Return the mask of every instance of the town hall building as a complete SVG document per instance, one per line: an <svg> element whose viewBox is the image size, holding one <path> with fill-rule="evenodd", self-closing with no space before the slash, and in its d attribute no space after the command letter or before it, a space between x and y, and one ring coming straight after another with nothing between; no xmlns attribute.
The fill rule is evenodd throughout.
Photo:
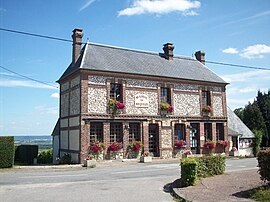
<svg viewBox="0 0 270 202"><path fill-rule="evenodd" d="M121 142L125 152L130 141L135 140L143 142L143 152L149 152L153 157L170 158L174 157L174 143L178 140L186 140L188 149L195 153L203 153L203 146L206 140L211 140L215 141L228 139L226 96L226 82L205 66L205 54L202 50L195 53L196 59L189 57L175 56L173 52L174 46L171 42L163 45L161 53L148 52L92 43L82 44L83 29L73 29L73 43L72 62L57 82L60 84L60 114L54 135L54 152L56 156L62 156L66 153L70 154L73 162L80 163L86 158L89 144L96 141L103 142L105 146L105 151L112 142ZM110 104L112 100L120 105L115 111Z"/></svg>

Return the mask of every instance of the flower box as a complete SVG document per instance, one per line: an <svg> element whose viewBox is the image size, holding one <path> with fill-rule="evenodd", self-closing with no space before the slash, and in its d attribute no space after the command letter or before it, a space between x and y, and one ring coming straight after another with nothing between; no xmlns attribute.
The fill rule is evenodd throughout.
<svg viewBox="0 0 270 202"><path fill-rule="evenodd" d="M89 160L85 159L84 162L84 167L92 167L96 166L96 160L95 159Z"/></svg>
<svg viewBox="0 0 270 202"><path fill-rule="evenodd" d="M144 163L148 163L152 162L152 157L150 156L141 156L140 158L140 162Z"/></svg>

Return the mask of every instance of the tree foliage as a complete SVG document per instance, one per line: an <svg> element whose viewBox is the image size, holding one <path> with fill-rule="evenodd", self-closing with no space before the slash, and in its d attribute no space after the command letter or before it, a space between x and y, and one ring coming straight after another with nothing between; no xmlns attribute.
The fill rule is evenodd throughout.
<svg viewBox="0 0 270 202"><path fill-rule="evenodd" d="M262 137L261 146L265 147L269 147L270 145L270 91L269 89L268 93L263 93L259 91L254 102L252 103L247 103L249 104L244 107L246 108L238 108L234 110L235 114L248 126L250 130L254 131L261 131L262 133Z"/></svg>

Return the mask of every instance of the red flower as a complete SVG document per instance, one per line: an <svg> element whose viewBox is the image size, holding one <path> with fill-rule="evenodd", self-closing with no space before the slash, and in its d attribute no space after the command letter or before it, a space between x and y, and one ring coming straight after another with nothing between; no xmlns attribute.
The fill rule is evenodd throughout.
<svg viewBox="0 0 270 202"><path fill-rule="evenodd" d="M211 141L207 141L206 143L205 141L204 147L208 149L212 149L215 148L215 143Z"/></svg>
<svg viewBox="0 0 270 202"><path fill-rule="evenodd" d="M124 109L125 107L125 105L123 103L119 102L116 103L116 108L119 109Z"/></svg>
<svg viewBox="0 0 270 202"><path fill-rule="evenodd" d="M175 142L175 147L180 148L186 146L186 142L184 140L180 140Z"/></svg>
<svg viewBox="0 0 270 202"><path fill-rule="evenodd" d="M168 111L168 112L172 113L174 110L173 106L169 106Z"/></svg>

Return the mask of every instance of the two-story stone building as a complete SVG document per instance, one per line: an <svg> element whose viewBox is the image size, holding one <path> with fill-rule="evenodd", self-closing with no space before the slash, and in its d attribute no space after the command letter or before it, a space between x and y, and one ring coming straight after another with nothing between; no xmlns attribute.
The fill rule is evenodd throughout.
<svg viewBox="0 0 270 202"><path fill-rule="evenodd" d="M174 46L170 43L164 44L163 53L148 52L90 43L86 43L82 48L82 40L83 34L81 29L74 29L73 34L73 55L72 62L59 80L60 88L60 114L58 126L59 134L55 134L55 154L61 156L65 153L71 154L73 162L82 162L86 156L89 143L97 140L104 142L106 146L115 141L122 142L125 150L131 139L143 141L144 151L149 151L154 157L169 158L173 157L174 144L175 140L186 140L188 148L197 153L202 153L202 146L206 140L228 140L226 101L226 88L227 83L207 68L204 64L204 53L200 51L196 52L196 59L173 55ZM109 99L114 99L124 104L125 108L120 113L112 114L108 105ZM160 103L167 103L174 108L172 113L164 115ZM203 106L209 106L213 109L211 115L205 117L202 110Z"/></svg>

